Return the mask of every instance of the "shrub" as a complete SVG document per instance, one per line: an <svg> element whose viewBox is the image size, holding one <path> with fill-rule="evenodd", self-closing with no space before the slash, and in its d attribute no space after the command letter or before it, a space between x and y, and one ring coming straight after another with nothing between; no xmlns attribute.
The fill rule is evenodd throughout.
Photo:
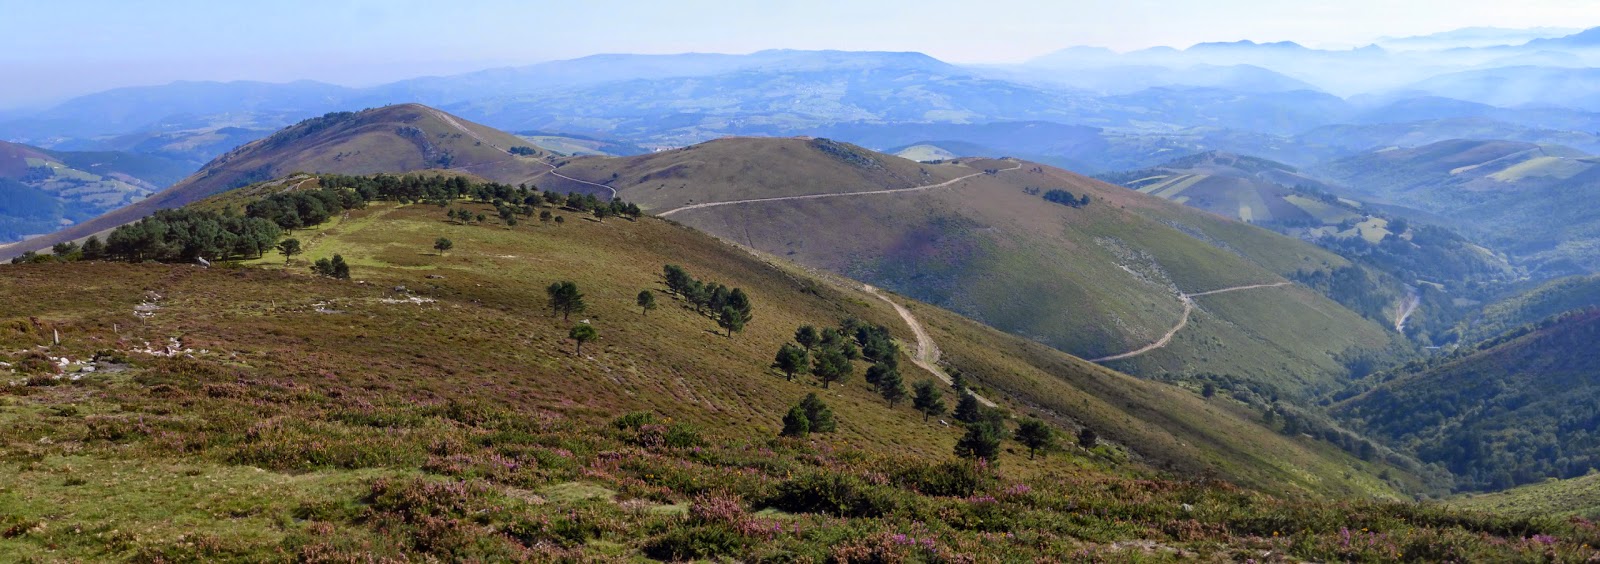
<svg viewBox="0 0 1600 564"><path fill-rule="evenodd" d="M787 511L799 513L823 513L846 517L879 517L895 510L899 505L891 491L887 488L867 484L857 477L831 472L823 471L800 476L786 481L778 485L776 493L766 501L768 505Z"/></svg>
<svg viewBox="0 0 1600 564"><path fill-rule="evenodd" d="M619 430L636 430L644 425L656 423L656 418L654 414L650 412L630 412L614 419L611 423L613 427Z"/></svg>
<svg viewBox="0 0 1600 564"><path fill-rule="evenodd" d="M902 487L914 490L925 495L947 497L967 497L992 487L996 482L996 477L976 463L956 460L935 464L920 464L904 468L895 475L895 483Z"/></svg>
<svg viewBox="0 0 1600 564"><path fill-rule="evenodd" d="M697 496L692 502L689 509L690 521L698 525L711 524L723 524L735 526L744 518L745 514L741 499L737 495L726 492L713 492Z"/></svg>
<svg viewBox="0 0 1600 564"><path fill-rule="evenodd" d="M744 545L744 540L737 532L724 525L711 525L682 529L675 529L645 545L644 551L646 555L660 560L683 561L705 559L734 554L740 551Z"/></svg>
<svg viewBox="0 0 1600 564"><path fill-rule="evenodd" d="M664 436L664 441L666 446L676 448L689 448L702 446L706 443L701 436L697 428L686 424L675 424L668 427Z"/></svg>

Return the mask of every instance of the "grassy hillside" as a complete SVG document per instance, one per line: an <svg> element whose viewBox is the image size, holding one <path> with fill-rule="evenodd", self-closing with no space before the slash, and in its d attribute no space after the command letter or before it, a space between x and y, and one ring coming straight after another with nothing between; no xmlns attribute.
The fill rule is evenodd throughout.
<svg viewBox="0 0 1600 564"><path fill-rule="evenodd" d="M1600 420L1600 388L1594 378L1597 357L1592 345L1600 335L1600 310L1582 310L1523 327L1442 358L1418 362L1372 377L1378 384L1369 391L1336 404L1333 411L1359 429L1455 473L1458 488L1469 490L1500 489L1550 478L1579 477L1600 464L1600 439L1593 432Z"/></svg>
<svg viewBox="0 0 1600 564"><path fill-rule="evenodd" d="M1494 493L1470 495L1452 499L1447 502L1451 506L1506 515L1538 515L1573 516L1591 520L1600 519L1600 474L1591 473L1581 477L1564 480L1549 480Z"/></svg>
<svg viewBox="0 0 1600 564"><path fill-rule="evenodd" d="M1324 201L1314 191L1326 188L1322 182L1302 174L1291 166L1263 159L1212 151L1176 159L1156 167L1099 176L1104 180L1172 201L1249 223L1303 226L1335 225L1349 219L1361 217L1358 205L1352 202Z"/></svg>
<svg viewBox="0 0 1600 564"><path fill-rule="evenodd" d="M838 272L948 308L1005 330L1088 359L1128 353L1156 342L1186 318L1183 294L1283 282L1282 273L1344 266L1343 259L1301 242L1059 170L1023 162L981 159L925 165L822 139L728 139L637 158L577 160L562 170L578 178L609 178L622 197L652 207L653 211L734 242L818 268ZM1290 285L1193 298L1192 320L1165 347L1109 365L1143 375L1215 373L1293 393L1334 383L1345 372L1336 356L1357 350L1386 348L1393 335L1314 293ZM907 189L920 186L938 187L900 192L713 205L736 200ZM1046 190L1064 190L1092 200L1087 206L1073 207L1044 200Z"/></svg>
<svg viewBox="0 0 1600 564"><path fill-rule="evenodd" d="M1416 208L1445 219L1449 225L1491 246L1527 260L1534 267L1552 275L1592 271L1596 265L1593 250L1600 238L1600 225L1586 212L1600 185L1600 161L1579 151L1561 146L1498 141L1453 140L1410 149L1379 150L1336 161L1320 168L1317 172L1345 186L1360 198Z"/></svg>
<svg viewBox="0 0 1600 564"><path fill-rule="evenodd" d="M310 119L228 152L180 182L145 199L66 230L20 244L0 248L0 259L47 247L57 242L80 239L144 217L157 210L177 207L234 188L299 172L319 172L349 174L393 173L446 168L501 182L517 183L533 181L552 169L540 159L549 155L517 137L459 119L422 105L404 104L356 112L338 112ZM505 152L512 147L529 147L530 154L520 157Z"/></svg>
<svg viewBox="0 0 1600 564"><path fill-rule="evenodd" d="M830 325L847 316L886 326L909 347L911 331L887 303L855 287L658 219L591 221L561 209L565 223L459 224L435 207L379 202L298 234L307 251L287 267L278 256L237 267L102 263L12 265L0 294L0 345L13 384L0 389L0 436L11 471L0 474L7 557L198 559L329 558L357 553L495 559L534 554L581 556L796 553L824 557L831 551L880 549L910 556L889 537L898 532L924 539L942 553L1071 558L1182 550L1225 560L1307 531L1282 548L1311 559L1400 554L1446 539L1465 555L1511 550L1478 540L1478 531L1534 531L1562 535L1568 552L1587 539L1556 524L1512 523L1403 505L1314 501L1315 494L1365 496L1392 492L1377 466L1263 428L1229 400L1128 377L919 303L902 300L978 390L1019 416L1038 414L1066 434L1087 425L1106 441L1090 451L1069 445L1035 461L1007 441L996 475L935 465L949 459L961 427L924 419L904 404L891 408L857 378L824 390L804 377L791 382L769 367L772 353L801 324ZM755 321L733 338L661 291L661 263L746 290L756 305ZM787 406L815 391L835 410L839 431L802 440L774 439ZM563 278L582 288L590 307L568 323L550 315L541 289ZM1395 544L1340 552L1335 522L1386 530ZM305 262L335 254L347 258L354 282L307 276ZM1289 495L1277 500L1211 481L1151 479L1163 467L1177 477L1213 476ZM586 321L600 337L575 355L566 329ZM646 314L633 304L639 289L657 290L662 307ZM654 423L610 424L624 413L653 412ZM447 254L429 248L440 235L456 242ZM902 361L908 382L930 377ZM1003 532L1027 538L992 545Z"/></svg>

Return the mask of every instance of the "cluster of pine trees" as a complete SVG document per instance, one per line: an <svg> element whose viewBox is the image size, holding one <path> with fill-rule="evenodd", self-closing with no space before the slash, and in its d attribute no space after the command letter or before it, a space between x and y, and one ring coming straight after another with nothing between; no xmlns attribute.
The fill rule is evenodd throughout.
<svg viewBox="0 0 1600 564"><path fill-rule="evenodd" d="M720 327L727 331L729 336L742 330L753 318L752 305L747 294L741 288L731 288L716 282L709 282L696 279L680 266L669 264L664 266L663 271L666 286L671 295L685 299L697 312L714 318Z"/></svg>
<svg viewBox="0 0 1600 564"><path fill-rule="evenodd" d="M884 399L891 409L909 397L914 408L927 420L944 414L948 408L940 385L931 380L919 381L908 394L899 365L900 347L895 343L886 327L848 317L838 328L828 327L820 330L809 324L796 329L793 341L780 346L771 365L792 381L797 374L809 373L826 389L833 383L845 381L854 373L856 359L872 362L864 378ZM1009 415L1001 408L985 408L966 386L965 378L955 371L955 391L961 396L951 416L965 426L966 431L955 447L955 454L964 458L994 462L1000 452L1002 440L1007 437ZM808 433L831 431L835 425L832 414L813 393L791 408L783 419L783 436L802 437ZM1040 419L1027 418L1009 436L1027 448L1031 457L1055 446L1055 429ZM1088 431L1086 448L1092 447L1097 438L1092 431ZM826 423L819 428L818 412Z"/></svg>
<svg viewBox="0 0 1600 564"><path fill-rule="evenodd" d="M116 228L104 242L92 236L80 246L67 243L52 248L56 260L116 260L134 262L152 261L167 262L191 262L201 258L211 260L256 259L272 249L283 232L276 224L260 219L193 209L160 210L137 222ZM19 262L34 260L36 256L25 255Z"/></svg>
<svg viewBox="0 0 1600 564"><path fill-rule="evenodd" d="M1080 197L1076 196L1069 191L1058 189L1052 189L1045 192L1042 197L1047 201L1064 205L1075 208L1080 208L1085 207L1090 204L1091 200L1089 196L1085 194Z"/></svg>

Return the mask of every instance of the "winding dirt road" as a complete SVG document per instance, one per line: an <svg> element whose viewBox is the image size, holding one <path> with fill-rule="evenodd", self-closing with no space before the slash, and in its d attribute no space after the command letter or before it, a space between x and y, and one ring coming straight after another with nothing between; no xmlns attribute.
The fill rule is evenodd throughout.
<svg viewBox="0 0 1600 564"><path fill-rule="evenodd" d="M519 158L524 158L512 153L507 149L494 144L462 124L451 116L439 111L429 108L435 117L448 124L477 141L503 153ZM611 199L615 199L618 195L616 190L610 186L570 177L557 172L558 167L542 159L534 159L535 161L551 169L542 174L548 174L574 182L606 189L610 191ZM465 167L459 168L465 171Z"/></svg>
<svg viewBox="0 0 1600 564"><path fill-rule="evenodd" d="M692 204L657 213L657 217L665 217L682 211L730 205L741 204L780 201L819 199L852 196L903 193L927 190L949 186L958 182L988 173L982 171L959 177L939 183L905 188L852 192L761 198ZM1022 166L1021 162L1012 167L1000 171L1006 171L1019 170Z"/></svg>
<svg viewBox="0 0 1600 564"><path fill-rule="evenodd" d="M1291 282L1278 282L1280 283L1248 285L1226 288L1190 294L1179 294L1184 308L1178 323L1154 343L1133 351L1090 360L1097 363L1120 360L1141 355L1167 346L1177 333L1187 325L1194 308L1193 298L1204 296L1245 290L1287 286Z"/></svg>
<svg viewBox="0 0 1600 564"><path fill-rule="evenodd" d="M941 352L926 330L916 317L906 308L881 293L874 287L870 285L863 285L862 290L890 304L913 331L917 341L912 360L914 364L931 373L948 385L953 384L953 380L938 364L941 356ZM974 397L982 404L995 408L996 403L975 393Z"/></svg>

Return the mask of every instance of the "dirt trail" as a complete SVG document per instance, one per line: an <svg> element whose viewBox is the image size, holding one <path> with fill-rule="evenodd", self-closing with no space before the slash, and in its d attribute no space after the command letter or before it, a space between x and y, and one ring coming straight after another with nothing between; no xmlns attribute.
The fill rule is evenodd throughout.
<svg viewBox="0 0 1600 564"><path fill-rule="evenodd" d="M1193 298L1203 296L1253 289L1279 287L1291 284L1289 281L1269 284L1260 284L1232 287L1190 294L1180 294L1179 297L1183 304L1183 309L1179 322L1154 343L1133 351L1090 360L1097 363L1125 359L1141 355L1167 346L1179 331L1186 327L1194 308Z"/></svg>
<svg viewBox="0 0 1600 564"><path fill-rule="evenodd" d="M429 109L435 117L448 124L479 142L503 153L520 158L519 156L512 153L507 149L494 144L462 124L451 116L440 111ZM546 173L577 183L602 188L610 191L611 199L617 199L617 190L607 185L587 181L567 176L557 172L556 166L542 159L532 159L550 168Z"/></svg>
<svg viewBox="0 0 1600 564"><path fill-rule="evenodd" d="M817 199L852 196L901 193L928 190L952 185L958 182L982 175L987 172L978 172L938 183L905 188L864 191L762 198L693 204L676 208L655 214L661 218L682 211L697 209L739 204L780 201ZM1022 166L1021 162L1012 167L1000 171L1006 171L1019 170Z"/></svg>
<svg viewBox="0 0 1600 564"><path fill-rule="evenodd" d="M917 341L912 360L914 364L931 373L948 385L953 384L953 380L938 364L941 354L940 350L917 318L906 308L879 292L872 285L863 285L862 290L890 304L913 331ZM982 404L995 408L996 403L974 392L974 397Z"/></svg>

